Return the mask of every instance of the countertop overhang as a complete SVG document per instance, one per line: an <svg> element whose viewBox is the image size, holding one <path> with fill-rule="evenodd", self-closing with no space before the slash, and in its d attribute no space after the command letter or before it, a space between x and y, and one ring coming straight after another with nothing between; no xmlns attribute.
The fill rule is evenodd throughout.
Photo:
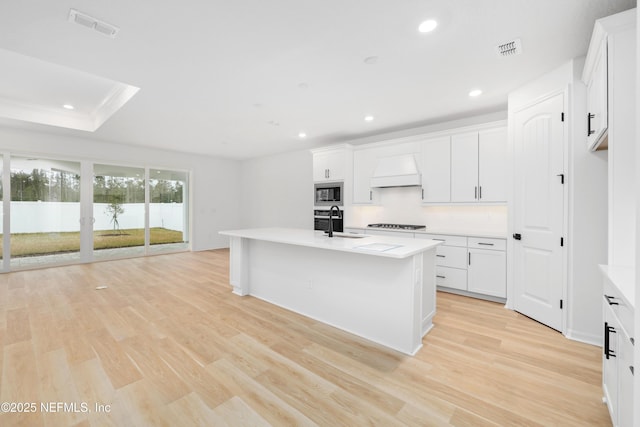
<svg viewBox="0 0 640 427"><path fill-rule="evenodd" d="M341 237L339 234L331 238L322 232L304 229L284 228L254 228L252 229L245 229L221 231L221 235L294 245L310 247L321 249L363 254L398 259L406 258L432 249L443 242L440 241L408 238L389 236ZM389 248L382 251L385 247Z"/></svg>

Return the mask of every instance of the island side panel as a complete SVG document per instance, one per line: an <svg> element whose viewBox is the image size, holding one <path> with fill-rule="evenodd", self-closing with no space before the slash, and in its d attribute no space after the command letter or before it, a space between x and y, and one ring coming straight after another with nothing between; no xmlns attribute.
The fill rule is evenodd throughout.
<svg viewBox="0 0 640 427"><path fill-rule="evenodd" d="M433 321L436 311L436 295L435 274L436 267L435 254L435 250L430 250L415 256L420 256L422 260L422 271L421 284L422 288L421 321L421 337L427 334L433 327Z"/></svg>
<svg viewBox="0 0 640 427"><path fill-rule="evenodd" d="M250 240L241 237L231 236L230 239L230 270L229 274L230 278L230 283L233 289L233 293L241 296L248 295L250 291L249 274L248 268L250 261L249 250L250 244Z"/></svg>
<svg viewBox="0 0 640 427"><path fill-rule="evenodd" d="M351 253L254 240L250 240L250 259L248 273L250 294L267 301L339 328L407 354L413 354L421 347L423 291L424 283L423 254L397 259L366 254Z"/></svg>

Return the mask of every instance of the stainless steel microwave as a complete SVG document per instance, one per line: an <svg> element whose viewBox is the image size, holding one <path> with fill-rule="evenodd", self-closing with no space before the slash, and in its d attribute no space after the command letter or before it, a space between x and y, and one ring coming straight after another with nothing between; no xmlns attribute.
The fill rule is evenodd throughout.
<svg viewBox="0 0 640 427"><path fill-rule="evenodd" d="M331 205L343 206L343 199L344 195L343 186L343 182L328 182L324 183L318 183L314 184L314 205L317 206L333 206Z"/></svg>

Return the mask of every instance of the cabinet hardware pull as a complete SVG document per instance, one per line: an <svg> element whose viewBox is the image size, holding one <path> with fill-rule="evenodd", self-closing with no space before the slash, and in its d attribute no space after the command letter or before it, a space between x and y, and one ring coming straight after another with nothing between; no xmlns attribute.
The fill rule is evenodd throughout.
<svg viewBox="0 0 640 427"><path fill-rule="evenodd" d="M595 130L591 130L591 119L595 118L595 114L591 113L588 113L588 129L587 136L590 136L595 133Z"/></svg>
<svg viewBox="0 0 640 427"><path fill-rule="evenodd" d="M468 265L471 265L471 253L468 253Z"/></svg>
<svg viewBox="0 0 640 427"><path fill-rule="evenodd" d="M437 254L436 257L440 257L445 258L446 256L445 255L441 255Z"/></svg>
<svg viewBox="0 0 640 427"><path fill-rule="evenodd" d="M480 200L482 197L482 186L479 186L479 190L478 195L479 193L478 199Z"/></svg>
<svg viewBox="0 0 640 427"><path fill-rule="evenodd" d="M630 341L632 345L635 345L634 338L632 337L630 337Z"/></svg>
<svg viewBox="0 0 640 427"><path fill-rule="evenodd" d="M479 187L475 186L474 195L474 199L478 199L478 188Z"/></svg>
<svg viewBox="0 0 640 427"><path fill-rule="evenodd" d="M370 190L370 201L372 201L372 190Z"/></svg>
<svg viewBox="0 0 640 427"><path fill-rule="evenodd" d="M422 196L421 196L424 201L424 189L422 189L421 192L422 192Z"/></svg>
<svg viewBox="0 0 640 427"><path fill-rule="evenodd" d="M616 329L610 326L609 326L607 322L605 322L604 339L604 353L607 360L611 357L616 357L615 352L609 348L610 338L609 334L612 333L616 333Z"/></svg>
<svg viewBox="0 0 640 427"><path fill-rule="evenodd" d="M440 241L444 241L443 242L447 240L443 239L433 238L432 240Z"/></svg>
<svg viewBox="0 0 640 427"><path fill-rule="evenodd" d="M609 305L619 305L619 303L611 300L615 299L615 297L609 296L605 294L604 296L607 301Z"/></svg>
<svg viewBox="0 0 640 427"><path fill-rule="evenodd" d="M445 279L446 277L442 275L436 275L437 278L440 278Z"/></svg>
<svg viewBox="0 0 640 427"><path fill-rule="evenodd" d="M478 242L478 245L493 246L495 245L492 243L491 243Z"/></svg>
<svg viewBox="0 0 640 427"><path fill-rule="evenodd" d="M632 375L634 375L634 366L629 366L629 368L631 372Z"/></svg>

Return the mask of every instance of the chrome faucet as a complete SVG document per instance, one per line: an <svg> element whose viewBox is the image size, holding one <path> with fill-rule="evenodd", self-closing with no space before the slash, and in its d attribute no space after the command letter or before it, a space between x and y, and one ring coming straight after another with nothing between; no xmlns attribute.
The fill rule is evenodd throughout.
<svg viewBox="0 0 640 427"><path fill-rule="evenodd" d="M334 207L336 210L338 215L336 216L341 219L341 212L338 206L336 205L332 205L329 210L329 224L328 237L333 237L333 213Z"/></svg>

